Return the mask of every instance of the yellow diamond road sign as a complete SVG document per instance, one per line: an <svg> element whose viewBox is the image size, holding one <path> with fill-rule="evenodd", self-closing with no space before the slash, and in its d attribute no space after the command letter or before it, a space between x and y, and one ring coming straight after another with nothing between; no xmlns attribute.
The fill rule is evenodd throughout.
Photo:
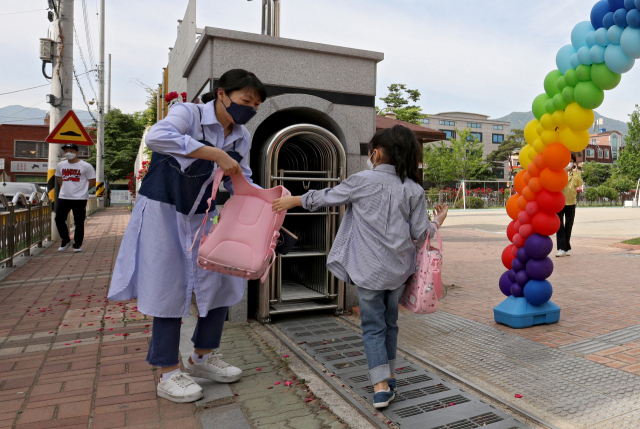
<svg viewBox="0 0 640 429"><path fill-rule="evenodd" d="M56 127L45 140L47 143L56 143L60 144L67 143L74 143L78 145L92 145L94 144L92 140L76 115L73 110L70 110L59 123Z"/></svg>

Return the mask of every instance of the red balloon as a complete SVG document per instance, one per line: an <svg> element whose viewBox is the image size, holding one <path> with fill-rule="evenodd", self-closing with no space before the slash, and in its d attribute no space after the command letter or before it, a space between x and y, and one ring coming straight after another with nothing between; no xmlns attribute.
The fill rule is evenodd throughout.
<svg viewBox="0 0 640 429"><path fill-rule="evenodd" d="M532 217L536 215L539 210L539 207L537 202L535 201L531 201L527 204L526 208L526 212Z"/></svg>
<svg viewBox="0 0 640 429"><path fill-rule="evenodd" d="M525 224L527 225L522 225L519 232L519 235L525 239L525 240L534 233L534 230L533 225L529 224Z"/></svg>
<svg viewBox="0 0 640 429"><path fill-rule="evenodd" d="M544 212L548 214L555 214L560 212L564 208L565 204L565 195L561 192L550 192L544 189L538 194L538 195L536 200L538 204L539 209Z"/></svg>
<svg viewBox="0 0 640 429"><path fill-rule="evenodd" d="M525 238L523 237L518 233L514 235L513 239L513 243L516 247L520 248L524 246L525 244Z"/></svg>
<svg viewBox="0 0 640 429"><path fill-rule="evenodd" d="M560 226L560 220L557 214L548 214L544 212L540 212L532 219L532 225L535 232L541 235L548 236L554 235L558 230Z"/></svg>
<svg viewBox="0 0 640 429"><path fill-rule="evenodd" d="M515 233L518 233L521 226L522 225L521 222L520 222L516 220L514 223L514 229Z"/></svg>
<svg viewBox="0 0 640 429"><path fill-rule="evenodd" d="M504 265L507 269L511 269L511 264L512 262L515 257L513 254L512 250L514 246L515 245L511 244L504 249L502 253L502 261Z"/></svg>
<svg viewBox="0 0 640 429"><path fill-rule="evenodd" d="M532 217L525 211L521 211L518 216L518 218L519 222L523 225L526 224L530 224L532 221Z"/></svg>
<svg viewBox="0 0 640 429"><path fill-rule="evenodd" d="M513 245L512 252L513 257L516 258L517 256L517 252L519 248L517 246Z"/></svg>
<svg viewBox="0 0 640 429"><path fill-rule="evenodd" d="M509 240L509 241L513 242L513 237L516 233L515 229L514 228L514 224L517 222L515 221L511 221L507 228L507 236Z"/></svg>
<svg viewBox="0 0 640 429"><path fill-rule="evenodd" d="M521 170L521 171L517 173L514 179L514 187L516 191L516 192L521 193L526 184L524 181L524 178L525 170Z"/></svg>

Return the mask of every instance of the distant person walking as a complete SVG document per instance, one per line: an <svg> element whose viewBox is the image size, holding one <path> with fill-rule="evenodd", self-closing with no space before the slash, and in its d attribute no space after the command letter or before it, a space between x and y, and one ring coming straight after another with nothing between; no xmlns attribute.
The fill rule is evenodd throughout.
<svg viewBox="0 0 640 429"><path fill-rule="evenodd" d="M71 242L66 222L69 212L72 211L74 216L75 230L73 244L73 252L80 252L84 236L84 225L87 201L89 196L88 191L96 185L96 174L93 166L77 157L79 149L78 145L70 143L63 146L65 161L60 162L57 166L55 174L60 186L59 198L55 201L55 223L62 241L59 251L66 251Z"/></svg>
<svg viewBox="0 0 640 429"><path fill-rule="evenodd" d="M563 191L565 198L565 205L561 212L557 213L560 219L560 227L557 233L557 246L558 252L555 257L570 256L571 247L570 242L571 235L574 222L576 205L577 189L582 186L583 182L576 161L576 157L573 153L571 157L572 160L565 169L569 176L568 182Z"/></svg>

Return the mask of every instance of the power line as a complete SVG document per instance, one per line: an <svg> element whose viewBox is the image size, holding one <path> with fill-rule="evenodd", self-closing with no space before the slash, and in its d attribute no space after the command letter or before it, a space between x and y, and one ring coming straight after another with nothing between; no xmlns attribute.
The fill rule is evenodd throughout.
<svg viewBox="0 0 640 429"><path fill-rule="evenodd" d="M81 48L78 36L76 29L74 24L74 33L81 59L85 69L85 71L88 71L89 69L87 66L82 49ZM97 95L94 87L93 86L91 79L88 79L89 83L90 86L94 94L96 99L97 99ZM75 68L74 70L74 75L75 73ZM77 80L77 75L76 78Z"/></svg>
<svg viewBox="0 0 640 429"><path fill-rule="evenodd" d="M82 0L83 17L85 30L86 40L89 58L90 59L92 68L96 65L94 56L92 43L91 34L89 23L86 0Z"/></svg>
<svg viewBox="0 0 640 429"><path fill-rule="evenodd" d="M42 100L30 106L18 111L13 114L6 116L0 116L0 119L5 118L11 117L15 115L33 107L44 102L46 100Z"/></svg>
<svg viewBox="0 0 640 429"><path fill-rule="evenodd" d="M13 91L2 93L0 93L0 95L5 95L20 92L29 90L43 87L51 85L49 84L44 84L46 85L42 85L34 87L24 89Z"/></svg>
<svg viewBox="0 0 640 429"><path fill-rule="evenodd" d="M37 10L25 11L21 12L5 13L0 14L0 16L7 15L20 14L29 13L46 11L48 9L39 9Z"/></svg>
<svg viewBox="0 0 640 429"><path fill-rule="evenodd" d="M95 122L97 122L97 121L90 109L89 105L86 99L84 92L77 75L74 66L73 70L73 74L74 74L77 85L81 93L84 102L87 108L87 110Z"/></svg>

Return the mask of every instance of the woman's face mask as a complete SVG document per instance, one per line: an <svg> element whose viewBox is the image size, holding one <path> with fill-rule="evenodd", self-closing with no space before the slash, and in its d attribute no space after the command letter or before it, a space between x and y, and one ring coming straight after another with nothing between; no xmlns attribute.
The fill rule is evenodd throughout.
<svg viewBox="0 0 640 429"><path fill-rule="evenodd" d="M257 114L257 110L253 106L249 105L241 105L236 103L232 101L230 97L227 97L230 103L227 107L223 101L222 103L223 105L235 124L244 125Z"/></svg>
<svg viewBox="0 0 640 429"><path fill-rule="evenodd" d="M65 152L63 156L68 160L72 160L72 159L76 158L77 154L73 152Z"/></svg>

